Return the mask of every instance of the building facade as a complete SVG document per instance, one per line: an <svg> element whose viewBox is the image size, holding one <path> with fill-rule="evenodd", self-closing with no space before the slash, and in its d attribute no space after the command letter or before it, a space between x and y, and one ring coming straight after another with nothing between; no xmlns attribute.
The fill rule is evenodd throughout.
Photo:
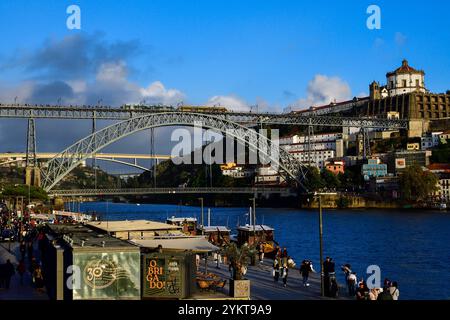
<svg viewBox="0 0 450 320"><path fill-rule="evenodd" d="M308 136L300 135L293 135L280 138L279 143L281 148L292 154L293 157L304 164L310 164L323 169L326 161L335 157L340 158L344 156L344 135L341 133L324 133L322 134L316 134Z"/></svg>
<svg viewBox="0 0 450 320"><path fill-rule="evenodd" d="M361 169L361 173L366 181L373 177L383 177L387 176L387 164L380 163L380 159L376 158L378 159L369 159L367 160L367 164L363 164Z"/></svg>

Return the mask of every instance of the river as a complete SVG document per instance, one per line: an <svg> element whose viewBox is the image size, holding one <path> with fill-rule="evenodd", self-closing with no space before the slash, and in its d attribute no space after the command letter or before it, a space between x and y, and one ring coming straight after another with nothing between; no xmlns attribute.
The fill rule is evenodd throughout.
<svg viewBox="0 0 450 320"><path fill-rule="evenodd" d="M335 261L339 283L344 283L343 274L340 270L340 266L349 262L359 277L367 277L366 270L369 265L379 265L381 272L381 282L386 278L399 283L400 299L450 299L450 286L447 286L450 262L450 214L445 212L421 212L369 210L352 210L342 211L324 210L323 221L324 245L324 256L331 256ZM275 228L275 238L282 247L286 247L290 256L298 263L307 258L312 260L316 270L319 270L319 258L318 215L316 211L307 211L291 209L279 209L257 208L257 222L266 224ZM81 203L81 212L96 211L102 220L143 219L162 221L171 216L187 217L195 216L200 220L200 208L174 205L140 204L122 204L107 202ZM236 225L246 223L248 208L229 208L213 207L211 211L211 225L227 225L234 230ZM205 207L205 224L207 209Z"/></svg>

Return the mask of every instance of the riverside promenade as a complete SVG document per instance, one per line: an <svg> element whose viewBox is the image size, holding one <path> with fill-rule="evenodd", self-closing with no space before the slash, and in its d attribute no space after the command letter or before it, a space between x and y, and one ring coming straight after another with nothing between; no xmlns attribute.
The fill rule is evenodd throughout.
<svg viewBox="0 0 450 320"><path fill-rule="evenodd" d="M16 269L16 271L14 275L11 279L10 289L0 288L0 300L48 300L47 294L38 292L33 286L32 280L32 276L28 270L24 275L23 285L20 284L20 277ZM5 262L9 259L14 266L16 268L19 262L17 258L19 255L19 243L15 242L10 243L0 243L0 264L7 263ZM8 250L11 249L11 252ZM28 263L27 266L28 269Z"/></svg>
<svg viewBox="0 0 450 320"><path fill-rule="evenodd" d="M246 276L251 282L251 300L345 300L354 299L347 296L346 290L341 284L338 298L320 297L320 276L316 273L311 273L309 279L310 287L303 287L301 276L297 268L291 269L289 271L287 287L284 287L281 278L278 282L274 282L272 275L272 261L267 259L261 265L259 262L254 266L249 266ZM20 285L20 277L17 272L11 279L10 289L0 289L0 300L48 300L47 294L38 292L34 287L32 281L31 274L27 271L24 276L24 284ZM208 265L208 272L214 273L227 280L227 283L222 291L214 292L199 292L190 298L196 300L221 299L231 299L228 295L230 273L228 270L228 265L220 264L218 270L216 261L209 260ZM15 242L10 245L11 252L9 252L9 243L0 243L0 263L4 263L9 259L16 268L18 263L17 256L19 256L19 244ZM204 264L200 264L200 271L204 271Z"/></svg>
<svg viewBox="0 0 450 320"><path fill-rule="evenodd" d="M245 277L251 281L250 300L351 300L356 299L348 296L346 288L340 285L338 298L321 297L320 292L320 277L318 273L311 273L309 279L309 287L302 286L302 278L297 268L290 269L288 276L287 287L283 286L281 277L278 282L274 282L272 275L272 260L265 259L263 264L257 262L256 266L248 266L248 270ZM217 299L228 298L230 273L228 270L228 265L223 264L219 264L219 269L216 268L217 264L215 261L208 261L208 272L215 273L228 281L223 290L214 295L203 294L195 295L192 299ZM200 263L200 271L204 271L204 263Z"/></svg>

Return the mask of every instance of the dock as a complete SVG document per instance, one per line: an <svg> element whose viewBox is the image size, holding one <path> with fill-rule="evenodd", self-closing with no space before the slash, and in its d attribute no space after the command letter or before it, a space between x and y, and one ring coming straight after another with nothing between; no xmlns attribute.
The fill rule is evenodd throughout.
<svg viewBox="0 0 450 320"><path fill-rule="evenodd" d="M309 287L304 287L302 283L302 278L297 268L290 269L288 276L287 287L283 286L281 277L278 282L274 282L272 275L272 261L266 258L263 263L258 263L254 266L248 266L248 270L245 277L251 281L250 300L352 300L356 298L348 297L346 287L339 283L339 294L337 298L321 297L320 292L320 275L317 273L311 273L309 277ZM228 269L228 265L223 264L219 264L219 269L217 269L217 263L212 260L208 262L208 272L214 273L225 279L231 278ZM228 298L229 280L227 280L227 283L222 291L209 294L205 293L196 295L191 298L196 299L221 299ZM204 271L204 263L200 263L200 271Z"/></svg>

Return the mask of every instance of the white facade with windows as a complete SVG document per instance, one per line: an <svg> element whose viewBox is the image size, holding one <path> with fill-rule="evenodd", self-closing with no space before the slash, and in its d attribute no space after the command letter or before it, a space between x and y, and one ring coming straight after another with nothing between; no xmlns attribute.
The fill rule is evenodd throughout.
<svg viewBox="0 0 450 320"><path fill-rule="evenodd" d="M408 61L403 59L401 67L392 72L387 73L386 77L387 81L387 91L389 92L389 96L392 96L404 94L412 92L421 92L426 93L425 82L424 78L425 74L423 70L417 70L409 66Z"/></svg>

